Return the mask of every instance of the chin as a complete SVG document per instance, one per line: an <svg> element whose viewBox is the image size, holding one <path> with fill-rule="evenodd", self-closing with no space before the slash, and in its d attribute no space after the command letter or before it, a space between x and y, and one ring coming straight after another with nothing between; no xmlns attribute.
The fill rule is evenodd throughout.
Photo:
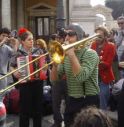
<svg viewBox="0 0 124 127"><path fill-rule="evenodd" d="M29 46L29 48L33 48L33 46Z"/></svg>

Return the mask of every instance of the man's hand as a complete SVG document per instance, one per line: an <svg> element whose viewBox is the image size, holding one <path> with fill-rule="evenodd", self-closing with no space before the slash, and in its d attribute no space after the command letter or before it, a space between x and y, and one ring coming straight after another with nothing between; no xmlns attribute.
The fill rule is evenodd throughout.
<svg viewBox="0 0 124 127"><path fill-rule="evenodd" d="M75 48L74 47L70 49L69 48L66 52L66 55L69 57L73 57L75 54L74 50L75 52Z"/></svg>
<svg viewBox="0 0 124 127"><path fill-rule="evenodd" d="M9 40L9 38L8 37L4 37L4 39L0 42L0 46L1 46Z"/></svg>
<svg viewBox="0 0 124 127"><path fill-rule="evenodd" d="M13 76L18 79L21 78L21 73L18 71L17 71L13 73Z"/></svg>
<svg viewBox="0 0 124 127"><path fill-rule="evenodd" d="M16 38L12 37L10 39L10 44L12 48L16 51L17 51L19 44L19 42Z"/></svg>

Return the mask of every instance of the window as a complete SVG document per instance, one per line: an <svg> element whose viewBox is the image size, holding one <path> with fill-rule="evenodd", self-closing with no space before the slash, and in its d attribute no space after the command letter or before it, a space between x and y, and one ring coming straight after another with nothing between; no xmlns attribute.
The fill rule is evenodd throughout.
<svg viewBox="0 0 124 127"><path fill-rule="evenodd" d="M43 35L48 36L50 33L50 27L49 29L50 23L50 18L48 17L36 17L36 32L38 36L42 36Z"/></svg>

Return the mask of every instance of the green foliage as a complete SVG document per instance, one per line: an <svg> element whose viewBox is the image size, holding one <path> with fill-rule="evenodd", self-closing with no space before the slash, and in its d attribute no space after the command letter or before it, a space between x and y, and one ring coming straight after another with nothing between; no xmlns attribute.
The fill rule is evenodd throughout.
<svg viewBox="0 0 124 127"><path fill-rule="evenodd" d="M116 19L123 14L124 14L124 0L106 0L105 2L105 6L106 6L113 9L112 15L114 19Z"/></svg>

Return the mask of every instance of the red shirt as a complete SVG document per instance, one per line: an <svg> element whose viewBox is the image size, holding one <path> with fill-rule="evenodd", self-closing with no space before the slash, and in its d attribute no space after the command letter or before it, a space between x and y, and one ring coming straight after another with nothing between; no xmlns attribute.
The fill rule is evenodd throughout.
<svg viewBox="0 0 124 127"><path fill-rule="evenodd" d="M114 59L116 52L116 47L113 43L109 42L105 42L104 46L102 47L98 55L99 55L100 60L99 67L99 74L101 79L104 83L108 84L114 80L115 80L114 74L112 68L113 59ZM97 50L97 44L95 41L93 44L92 42L91 48L95 50L96 52Z"/></svg>

